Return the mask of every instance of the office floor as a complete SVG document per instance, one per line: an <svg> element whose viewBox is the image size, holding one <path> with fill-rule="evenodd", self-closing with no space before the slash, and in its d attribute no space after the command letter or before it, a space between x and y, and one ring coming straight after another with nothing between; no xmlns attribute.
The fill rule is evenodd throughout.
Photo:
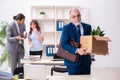
<svg viewBox="0 0 120 80"><path fill-rule="evenodd" d="M120 67L118 68L92 68L91 71L91 75L89 75L93 78L89 80L94 80L94 77L98 79L97 80L101 79L102 80L109 80L107 79L112 80L120 80ZM54 76L62 75L65 76L65 74L67 75L67 73L66 73L62 74L64 73L61 74L61 73L54 72ZM73 80L75 79L70 79ZM88 79L87 78L87 80L88 80ZM96 80L96 79L95 78L95 80Z"/></svg>
<svg viewBox="0 0 120 80"><path fill-rule="evenodd" d="M80 79L80 80L120 80L120 67L117 68L92 68L92 71L91 71L92 72L91 75L90 75L92 78L89 79L86 79L84 78L84 79ZM57 72L54 72L54 76L60 76L60 77L63 77L63 76L68 76L67 73L57 73ZM25 79L20 79L20 80L25 80ZM70 79L70 80L75 80L75 79ZM69 80L67 78L65 80ZM59 78L59 77L56 77L56 78ZM50 80L52 80L52 78ZM96 77L97 79L95 79ZM62 75L62 76L61 75ZM49 80L49 79L48 79ZM53 80L54 80L54 79ZM59 80L59 79L58 79Z"/></svg>
<svg viewBox="0 0 120 80"><path fill-rule="evenodd" d="M120 80L120 67L118 68L92 68L92 69L91 73L92 71L91 76L99 77L97 78L99 79L100 78L102 80L109 80L107 79L112 80Z"/></svg>

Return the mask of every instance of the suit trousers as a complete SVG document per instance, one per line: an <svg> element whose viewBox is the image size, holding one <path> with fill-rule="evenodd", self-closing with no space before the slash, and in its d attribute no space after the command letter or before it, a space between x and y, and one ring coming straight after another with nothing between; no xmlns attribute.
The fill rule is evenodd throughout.
<svg viewBox="0 0 120 80"><path fill-rule="evenodd" d="M24 65L20 63L20 58L21 60L24 56L24 51L23 46L19 45L18 45L17 49L14 51L9 52L10 54L11 68L12 73L14 73L14 70L18 67L22 67Z"/></svg>
<svg viewBox="0 0 120 80"><path fill-rule="evenodd" d="M90 66L81 66L77 67L67 66L68 74L71 75L90 75L91 70L90 72Z"/></svg>

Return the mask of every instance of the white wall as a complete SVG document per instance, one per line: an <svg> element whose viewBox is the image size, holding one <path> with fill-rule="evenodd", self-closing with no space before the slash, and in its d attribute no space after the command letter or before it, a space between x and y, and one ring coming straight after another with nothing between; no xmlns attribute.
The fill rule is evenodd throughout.
<svg viewBox="0 0 120 80"><path fill-rule="evenodd" d="M109 43L109 55L105 56L100 56L100 55L95 57L96 59L96 60L93 64L94 67L120 67L119 57L120 57L119 49L120 42L120 38L118 34L119 33L120 25L120 0L0 0L0 21L6 21L10 22L12 20L12 16L15 15L20 12L24 14L25 14L26 18L26 25L27 29L29 29L30 15L30 6L33 5L51 5L61 5L65 6L69 5L74 6L78 5L84 7L89 8L91 13L91 24L93 28L94 28L99 25L105 32L107 37L108 35L112 41L112 42Z"/></svg>

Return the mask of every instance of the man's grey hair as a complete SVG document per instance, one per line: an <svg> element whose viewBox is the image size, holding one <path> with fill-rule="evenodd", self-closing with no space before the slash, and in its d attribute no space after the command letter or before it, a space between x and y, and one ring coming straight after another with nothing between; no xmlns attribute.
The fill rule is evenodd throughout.
<svg viewBox="0 0 120 80"><path fill-rule="evenodd" d="M71 14L73 11L77 11L80 12L79 9L75 8L73 10L72 8L69 12L69 16L71 16Z"/></svg>

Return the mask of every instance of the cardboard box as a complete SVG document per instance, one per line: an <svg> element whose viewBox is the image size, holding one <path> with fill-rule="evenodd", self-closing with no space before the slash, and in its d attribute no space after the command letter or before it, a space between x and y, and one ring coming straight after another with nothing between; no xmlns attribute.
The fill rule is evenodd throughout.
<svg viewBox="0 0 120 80"><path fill-rule="evenodd" d="M103 55L107 55L108 53L108 41L109 41L111 40L107 37L95 36L90 36L92 35L88 36L81 36L80 39L80 43L82 48L87 48L86 52L90 54L96 54Z"/></svg>

